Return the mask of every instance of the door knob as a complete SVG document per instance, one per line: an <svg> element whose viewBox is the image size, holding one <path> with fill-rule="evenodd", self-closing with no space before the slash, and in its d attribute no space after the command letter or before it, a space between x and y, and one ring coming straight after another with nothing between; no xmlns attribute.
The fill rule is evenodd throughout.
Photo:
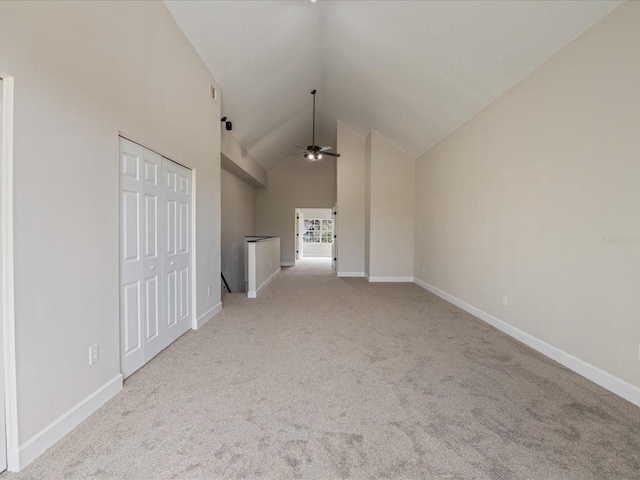
<svg viewBox="0 0 640 480"><path fill-rule="evenodd" d="M155 266L150 266L150 268L151 270L155 270Z"/></svg>
<svg viewBox="0 0 640 480"><path fill-rule="evenodd" d="M174 262L170 262L170 265L174 265L176 263Z"/></svg>

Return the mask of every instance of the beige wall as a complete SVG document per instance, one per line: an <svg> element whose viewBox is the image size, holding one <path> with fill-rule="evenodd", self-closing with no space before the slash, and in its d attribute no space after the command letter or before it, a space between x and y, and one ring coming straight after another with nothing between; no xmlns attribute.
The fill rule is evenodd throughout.
<svg viewBox="0 0 640 480"><path fill-rule="evenodd" d="M295 208L331 208L335 205L336 197L336 158L324 156L321 161L313 162L300 156L292 156L268 172L269 184L268 188L257 190L257 234L269 236L279 236L281 240L281 261L286 265L295 263Z"/></svg>
<svg viewBox="0 0 640 480"><path fill-rule="evenodd" d="M337 197L338 213L336 217L338 233L338 247L337 268L338 276L364 276L365 208L365 139L348 126L338 120L337 125L337 150L341 155L337 163Z"/></svg>
<svg viewBox="0 0 640 480"><path fill-rule="evenodd" d="M265 287L273 280L280 270L280 237L258 239L247 243L247 263L248 269L247 282L248 286L247 295L250 298L256 298Z"/></svg>
<svg viewBox="0 0 640 480"><path fill-rule="evenodd" d="M246 291L244 278L245 272L245 247L244 236L255 236L256 226L256 188L222 168L221 175L221 261L222 271L232 292L237 293Z"/></svg>
<svg viewBox="0 0 640 480"><path fill-rule="evenodd" d="M640 338L640 240L640 158L638 149L640 134L640 2L628 2L610 14L417 161L415 185L417 194L415 249L416 277L533 336L635 386L640 387L638 353ZM627 243L609 244L604 237L630 237ZM503 296L508 296L508 306L503 305Z"/></svg>
<svg viewBox="0 0 640 480"><path fill-rule="evenodd" d="M226 130L221 122L221 163L224 168L255 187L264 188L267 186L267 172L237 140L233 135L231 131Z"/></svg>
<svg viewBox="0 0 640 480"><path fill-rule="evenodd" d="M369 199L370 204L369 255L369 279L385 281L394 280L412 281L413 273L414 227L414 160L377 132L372 130L370 137L370 180Z"/></svg>
<svg viewBox="0 0 640 480"><path fill-rule="evenodd" d="M15 77L14 186L15 306L18 421L19 442L22 446L43 429L119 375L119 131L194 169L196 221L196 316L209 313L220 303L220 106L208 96L209 82L215 81L161 2L0 2L0 69ZM88 364L89 346L98 343L101 358L93 367ZM206 295L210 285L214 295Z"/></svg>

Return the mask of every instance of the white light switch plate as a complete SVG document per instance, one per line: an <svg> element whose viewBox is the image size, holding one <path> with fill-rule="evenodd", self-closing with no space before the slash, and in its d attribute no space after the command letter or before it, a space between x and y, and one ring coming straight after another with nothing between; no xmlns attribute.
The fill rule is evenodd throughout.
<svg viewBox="0 0 640 480"><path fill-rule="evenodd" d="M96 344L92 346L91 345L90 350L89 365L92 365L99 361L99 346L100 345Z"/></svg>

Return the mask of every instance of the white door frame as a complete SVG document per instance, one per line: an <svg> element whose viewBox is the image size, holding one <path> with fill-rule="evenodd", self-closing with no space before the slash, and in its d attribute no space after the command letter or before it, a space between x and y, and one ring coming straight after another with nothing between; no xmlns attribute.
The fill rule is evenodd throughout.
<svg viewBox="0 0 640 480"><path fill-rule="evenodd" d="M295 208L295 228L296 232L295 243L295 262L304 258L304 253L303 230L301 227L304 221L304 216L301 212L301 208Z"/></svg>
<svg viewBox="0 0 640 480"><path fill-rule="evenodd" d="M13 210L13 184L14 88L14 78L0 71L0 76L2 83L3 106L2 110L1 195L1 212L0 227L1 244L2 308L0 315L0 322L2 330L2 344L4 385L0 384L3 389L5 409L0 414L5 416L7 460L8 470L13 471L19 471L19 448L18 429L15 339L14 275Z"/></svg>
<svg viewBox="0 0 640 480"><path fill-rule="evenodd" d="M331 251L332 259L331 261L333 270L337 273L338 269L338 253L337 234L338 236L337 227L337 209L338 207L336 202L332 210L332 220L333 218L332 227L332 253Z"/></svg>
<svg viewBox="0 0 640 480"><path fill-rule="evenodd" d="M300 236L302 233L300 230L300 209L296 207L295 220L294 220L296 227L296 235L294 239L294 243L296 251L295 260L296 261L300 260Z"/></svg>

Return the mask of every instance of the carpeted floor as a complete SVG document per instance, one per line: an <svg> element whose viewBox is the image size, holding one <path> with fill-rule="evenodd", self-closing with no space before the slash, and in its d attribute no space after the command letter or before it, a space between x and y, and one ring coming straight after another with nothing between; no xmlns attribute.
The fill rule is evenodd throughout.
<svg viewBox="0 0 640 480"><path fill-rule="evenodd" d="M329 267L316 261L283 270L258 299L250 300L241 295L224 295L224 310L198 332L189 332L125 382L124 391L19 474L0 475L7 479L290 479L382 478L399 479L640 479L640 409L569 371L413 284L370 284L361 279L337 279Z"/></svg>

